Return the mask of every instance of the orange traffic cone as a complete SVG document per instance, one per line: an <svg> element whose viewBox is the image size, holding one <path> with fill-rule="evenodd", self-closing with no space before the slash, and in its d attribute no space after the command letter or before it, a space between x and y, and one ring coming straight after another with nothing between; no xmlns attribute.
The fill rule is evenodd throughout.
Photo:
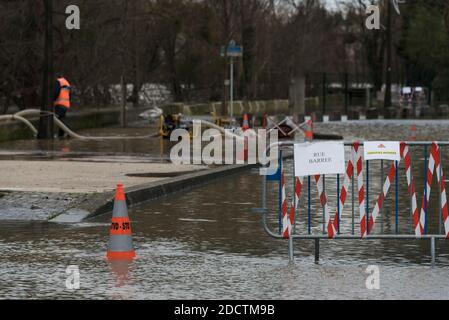
<svg viewBox="0 0 449 320"><path fill-rule="evenodd" d="M107 258L110 260L129 260L135 258L135 253L132 242L132 233L131 226L128 215L124 190L122 184L118 184L117 186L110 232L110 237L108 245Z"/></svg>
<svg viewBox="0 0 449 320"><path fill-rule="evenodd" d="M416 137L417 131L417 126L415 125L411 125L410 130L410 141L416 141L417 139L417 135Z"/></svg>
<svg viewBox="0 0 449 320"><path fill-rule="evenodd" d="M306 123L305 128L305 140L309 142L313 141L313 122L312 120L308 120Z"/></svg>
<svg viewBox="0 0 449 320"><path fill-rule="evenodd" d="M243 119L242 130L245 131L249 129L250 128L249 126L248 115L246 114L244 114Z"/></svg>

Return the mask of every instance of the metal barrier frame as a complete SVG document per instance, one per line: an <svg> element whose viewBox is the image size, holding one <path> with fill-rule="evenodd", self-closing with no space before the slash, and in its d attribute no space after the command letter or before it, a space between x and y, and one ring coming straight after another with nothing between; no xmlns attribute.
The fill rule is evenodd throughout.
<svg viewBox="0 0 449 320"><path fill-rule="evenodd" d="M333 239L329 239L328 235L324 233L312 235L313 234L303 235L295 233L295 228L292 228L292 233L288 239L286 239L280 234L274 232L269 228L268 223L267 194L267 178L264 174L262 177L262 208L253 208L253 212L261 214L263 227L266 233L272 238L276 239L288 240L288 253L290 262L294 260L294 249L293 240L314 240L315 244L315 263L319 264L320 256L320 240L375 240L430 240L431 267L435 266L436 260L436 240L447 240L446 235L440 234L427 234L427 230L420 238L415 235L399 234L384 234L368 235L362 239L360 235L355 235L354 228L354 213L352 222L352 235L343 235L339 234L335 235ZM425 157L424 155L425 169L427 171L427 148L433 143L437 143L440 147L449 146L449 141L419 142L404 142L409 146L420 146L424 147ZM268 155L273 147L278 147L278 153L281 154L281 149L287 147L292 147L301 141L283 141L271 145L265 150ZM368 179L366 182L366 201L368 206L369 184ZM353 146L353 142L344 142L345 147L349 146ZM352 192L352 203L354 212L354 192ZM396 170L396 187L398 182L397 172L400 170ZM439 205L439 219L441 219L441 210ZM382 171L382 180L383 178L383 160L381 165ZM367 177L369 176L369 165L365 168L368 170ZM360 146L364 146L364 142L359 142ZM396 232L398 232L398 223L396 223ZM340 192L338 183L337 185L337 192ZM354 177L352 177L352 183L354 186ZM441 220L439 229L441 233ZM438 196L441 197L441 189ZM425 183L427 178L425 173ZM397 196L397 187L396 189L396 198ZM440 183L438 187L440 190Z"/></svg>

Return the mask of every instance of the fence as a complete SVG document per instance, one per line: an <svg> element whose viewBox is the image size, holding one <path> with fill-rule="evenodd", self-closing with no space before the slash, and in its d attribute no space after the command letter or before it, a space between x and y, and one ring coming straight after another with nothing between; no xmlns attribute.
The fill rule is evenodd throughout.
<svg viewBox="0 0 449 320"><path fill-rule="evenodd" d="M270 213L278 216L278 232L271 230L268 222L269 214L267 207L267 177L263 176L262 187L262 208L254 210L262 215L263 227L268 235L277 239L288 239L289 247L289 259L294 260L293 241L297 239L307 239L315 241L315 263L319 262L320 239L354 239L367 240L392 239L405 240L409 239L430 240L431 264L435 264L436 255L435 242L439 239L449 239L449 220L443 169L443 149L449 142L402 142L400 146L401 160L404 164L401 170L399 161L392 161L390 168L385 171L387 160L374 160L380 162L380 172L381 186L380 193L377 197L374 208L370 209L370 200L373 196L371 187L374 176L377 172L373 173L371 169L372 161L363 161L361 149L365 143L356 142L352 143L346 142L344 147L350 149L350 156L343 179L341 175L336 175L336 210L331 212L326 189L326 175L302 178L295 176L291 205L288 204L285 180L285 169L281 155L283 150L292 148L296 142L289 141L278 143L269 147L267 152L277 146L280 153L279 212ZM438 226L429 231L429 203L434 175L438 183ZM384 233L384 203L388 196L391 188L394 193L394 233ZM406 173L404 179L407 183L407 201L410 212L408 219L408 226L401 225L399 217L400 198L404 207L403 195L399 191L399 180L402 173ZM413 174L412 155L423 155L421 169L423 183L421 206L418 208L418 195L415 178ZM320 225L314 224L312 217L311 192L314 183L319 196L322 218ZM351 210L349 230L342 230L342 212L349 197ZM297 221L301 199L306 197L302 204L306 208L307 218L303 221ZM306 232L301 232L298 226L306 224Z"/></svg>

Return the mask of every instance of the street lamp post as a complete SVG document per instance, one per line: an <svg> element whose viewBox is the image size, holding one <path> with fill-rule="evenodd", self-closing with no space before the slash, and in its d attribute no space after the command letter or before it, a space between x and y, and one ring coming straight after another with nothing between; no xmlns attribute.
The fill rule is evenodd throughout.
<svg viewBox="0 0 449 320"><path fill-rule="evenodd" d="M230 115L232 119L234 115L233 109L234 91L234 59L231 55L230 60Z"/></svg>

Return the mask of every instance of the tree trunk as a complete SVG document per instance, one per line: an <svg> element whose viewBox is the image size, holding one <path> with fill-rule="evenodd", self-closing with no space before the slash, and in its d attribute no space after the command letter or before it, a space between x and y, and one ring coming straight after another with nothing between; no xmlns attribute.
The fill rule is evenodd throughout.
<svg viewBox="0 0 449 320"><path fill-rule="evenodd" d="M126 83L124 75L122 75L121 80L121 85L122 93L121 91L122 96L122 100L121 117L121 126L124 128L128 127L127 126L127 109L126 111L127 103L127 83Z"/></svg>
<svg viewBox="0 0 449 320"><path fill-rule="evenodd" d="M243 97L249 100L255 99L255 94L254 90L255 86L254 81L255 83L256 56L255 52L256 42L255 17L255 13L257 9L257 5L247 0L240 0L241 20L241 31L242 45L244 49L242 58L243 72L241 86L240 90Z"/></svg>
<svg viewBox="0 0 449 320"><path fill-rule="evenodd" d="M53 0L45 0L45 48L43 72L42 99L41 111L43 112L40 117L39 130L38 139L53 139L53 115L47 114L54 111L53 104L53 85L54 81L53 60L53 21L52 17L53 13Z"/></svg>
<svg viewBox="0 0 449 320"><path fill-rule="evenodd" d="M134 53L133 56L133 65L134 79L132 95L133 107L139 107L139 94L141 87L141 73L139 45L137 26L136 17L138 13L137 1L133 1L133 6L134 16L132 28L133 36L132 34L133 48Z"/></svg>
<svg viewBox="0 0 449 320"><path fill-rule="evenodd" d="M388 110L392 105L391 84L392 86L392 27L392 6L390 1L387 1L388 10L387 17L387 28L386 30L387 34L386 38L387 44L386 43L387 49L386 47L387 52L386 57L386 82L385 80L386 86L385 92L384 107L384 114L386 115L388 114Z"/></svg>

